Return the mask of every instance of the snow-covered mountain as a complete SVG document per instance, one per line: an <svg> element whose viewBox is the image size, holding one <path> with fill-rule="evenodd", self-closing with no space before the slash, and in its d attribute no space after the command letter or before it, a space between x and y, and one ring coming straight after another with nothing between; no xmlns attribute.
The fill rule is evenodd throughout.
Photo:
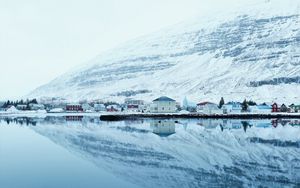
<svg viewBox="0 0 300 188"><path fill-rule="evenodd" d="M300 102L300 95L300 0L275 1L262 1L261 3L241 8L231 13L222 14L204 18L200 18L175 25L153 34L136 39L100 55L84 65L38 88L28 95L28 97L61 97L71 100L89 99L122 100L128 96L149 100L161 95L166 95L181 100L185 96L197 101L204 100L218 101L223 96L227 100L242 100L246 98L259 101Z"/></svg>

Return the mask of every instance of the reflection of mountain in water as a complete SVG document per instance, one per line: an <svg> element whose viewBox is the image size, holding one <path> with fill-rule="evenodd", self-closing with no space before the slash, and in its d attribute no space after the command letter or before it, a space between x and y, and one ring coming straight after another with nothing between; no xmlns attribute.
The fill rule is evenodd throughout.
<svg viewBox="0 0 300 188"><path fill-rule="evenodd" d="M174 124L174 133L176 128L176 133L164 138L152 133L156 130L155 126L156 122L146 120L117 122L100 122L96 119L92 120L84 117L81 124L74 126L65 125L66 120L51 118L47 121L41 122L36 126L32 127L33 130L74 153L121 178L143 187L199 187L224 187L261 186L265 187L300 186L300 147L295 145L274 144L274 139L283 143L299 143L300 137L300 128L287 125L274 128L269 120L270 126L266 128L256 127L254 122L248 121L249 128L244 133L243 124L240 120L240 129L235 126L239 120L232 120L233 127L228 120L226 125L220 120L209 122L217 127L207 127L204 120L187 120ZM219 122L225 128L221 131ZM172 121L167 127L173 127ZM196 124L203 124L203 127Z"/></svg>

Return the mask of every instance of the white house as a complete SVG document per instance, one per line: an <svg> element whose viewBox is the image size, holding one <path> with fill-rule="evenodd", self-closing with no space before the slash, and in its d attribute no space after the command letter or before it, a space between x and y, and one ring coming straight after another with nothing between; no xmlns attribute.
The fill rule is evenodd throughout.
<svg viewBox="0 0 300 188"><path fill-rule="evenodd" d="M249 106L248 109L250 113L265 114L270 114L272 112L272 108L271 106L262 104L262 105Z"/></svg>
<svg viewBox="0 0 300 188"><path fill-rule="evenodd" d="M27 110L27 105L18 105L15 107L19 110Z"/></svg>
<svg viewBox="0 0 300 188"><path fill-rule="evenodd" d="M144 101L143 100L139 100L131 98L126 98L124 102L125 104L130 105L144 105Z"/></svg>
<svg viewBox="0 0 300 188"><path fill-rule="evenodd" d="M40 104L30 103L29 106L31 110L44 110L45 108L46 107L42 104Z"/></svg>
<svg viewBox="0 0 300 188"><path fill-rule="evenodd" d="M105 111L106 111L106 108L104 104L94 104L94 109L96 112Z"/></svg>
<svg viewBox="0 0 300 188"><path fill-rule="evenodd" d="M154 100L150 107L150 112L153 113L175 113L177 109L176 106L176 101L168 97L164 96L161 97Z"/></svg>
<svg viewBox="0 0 300 188"><path fill-rule="evenodd" d="M228 103L223 105L222 107L223 113L228 114L236 114L241 113L242 110L241 103L237 102L230 102Z"/></svg>
<svg viewBox="0 0 300 188"><path fill-rule="evenodd" d="M82 107L83 111L87 112L91 112L95 110L94 109L90 104L86 103L82 104Z"/></svg>
<svg viewBox="0 0 300 188"><path fill-rule="evenodd" d="M208 102L201 102L203 103L198 103L197 106L197 112L205 114L222 114L223 112L223 110L219 109L218 105L214 103Z"/></svg>
<svg viewBox="0 0 300 188"><path fill-rule="evenodd" d="M64 112L64 109L62 108L54 108L49 111L51 113L60 113Z"/></svg>
<svg viewBox="0 0 300 188"><path fill-rule="evenodd" d="M16 113L20 111L14 106L10 106L10 107L6 109L6 112L9 113Z"/></svg>

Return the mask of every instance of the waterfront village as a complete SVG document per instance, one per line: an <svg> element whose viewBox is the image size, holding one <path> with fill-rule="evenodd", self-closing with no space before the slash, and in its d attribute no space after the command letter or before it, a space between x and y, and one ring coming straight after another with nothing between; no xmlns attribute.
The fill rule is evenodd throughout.
<svg viewBox="0 0 300 188"><path fill-rule="evenodd" d="M257 114L286 113L295 113L300 112L300 104L280 104L275 102L258 104L251 100L240 102L233 101L225 103L224 99L222 97L218 104L208 101L204 101L196 103L188 101L186 97L184 99L181 103L167 96L163 96L153 100L152 102L146 102L143 100L131 98L126 98L122 104L115 102L104 102L99 100L91 101L81 101L77 103L68 103L65 99L57 98L52 98L37 100L36 99L30 100L10 101L0 102L0 114L29 113L91 113L96 112L105 113L174 113L187 114L192 113L212 115L215 114L238 114L242 113Z"/></svg>

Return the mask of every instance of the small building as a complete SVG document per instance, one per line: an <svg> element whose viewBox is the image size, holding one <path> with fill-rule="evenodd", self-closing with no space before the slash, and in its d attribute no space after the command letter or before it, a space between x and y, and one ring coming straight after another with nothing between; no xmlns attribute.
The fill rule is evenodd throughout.
<svg viewBox="0 0 300 188"><path fill-rule="evenodd" d="M42 104L40 104L30 103L29 106L30 109L33 110L44 110L45 108L46 107Z"/></svg>
<svg viewBox="0 0 300 188"><path fill-rule="evenodd" d="M208 102L201 102L203 103L198 103L197 106L197 112L205 114L222 114L223 112L223 110L219 109L218 105L214 103Z"/></svg>
<svg viewBox="0 0 300 188"><path fill-rule="evenodd" d="M175 113L177 110L176 106L176 102L175 100L165 96L163 96L158 98L154 100L153 101L153 105L152 103L150 111L153 113Z"/></svg>
<svg viewBox="0 0 300 188"><path fill-rule="evenodd" d="M119 107L116 105L110 105L106 107L106 111L109 112L116 112L120 111Z"/></svg>
<svg viewBox="0 0 300 188"><path fill-rule="evenodd" d="M94 104L94 109L96 112L105 111L106 111L106 108L104 104Z"/></svg>
<svg viewBox="0 0 300 188"><path fill-rule="evenodd" d="M67 104L66 107L66 111L69 112L83 112L83 110L82 105L78 104Z"/></svg>
<svg viewBox="0 0 300 188"><path fill-rule="evenodd" d="M214 104L210 102L201 102L197 104L197 112L202 113L204 113L204 107L209 104Z"/></svg>
<svg viewBox="0 0 300 188"><path fill-rule="evenodd" d="M300 105L297 105L293 104L288 107L290 107L290 111L296 113L300 112Z"/></svg>
<svg viewBox="0 0 300 188"><path fill-rule="evenodd" d="M94 109L90 104L86 103L84 103L83 105L82 103L82 108L84 112L90 112L94 111Z"/></svg>
<svg viewBox="0 0 300 188"><path fill-rule="evenodd" d="M64 111L64 109L62 108L52 108L54 109L50 109L49 112L52 113L63 113Z"/></svg>
<svg viewBox="0 0 300 188"><path fill-rule="evenodd" d="M6 110L7 113L16 113L20 111L15 107L16 106L11 105L7 107Z"/></svg>
<svg viewBox="0 0 300 188"><path fill-rule="evenodd" d="M18 105L17 104L16 109L21 110L27 110L27 108L28 110L27 105Z"/></svg>
<svg viewBox="0 0 300 188"><path fill-rule="evenodd" d="M222 108L224 114L236 114L241 113L242 109L241 103L237 102L228 102L228 103L223 105Z"/></svg>
<svg viewBox="0 0 300 188"><path fill-rule="evenodd" d="M283 103L280 107L280 112L288 112L289 110L289 108L284 104Z"/></svg>
<svg viewBox="0 0 300 188"><path fill-rule="evenodd" d="M126 106L127 110L127 111L132 112L138 112L139 110L139 105L129 104Z"/></svg>
<svg viewBox="0 0 300 188"><path fill-rule="evenodd" d="M132 112L145 112L146 110L146 106L144 101L142 100L138 100L130 98L126 98L124 104L125 104L124 107L127 111Z"/></svg>
<svg viewBox="0 0 300 188"><path fill-rule="evenodd" d="M144 101L142 100L138 100L131 98L126 98L124 102L125 102L126 105L139 105L137 106L141 105L144 105Z"/></svg>
<svg viewBox="0 0 300 188"><path fill-rule="evenodd" d="M277 103L273 103L272 106L272 113L280 112L280 107Z"/></svg>
<svg viewBox="0 0 300 188"><path fill-rule="evenodd" d="M259 105L249 106L248 109L250 113L264 114L268 114L272 112L272 107L268 105L264 104Z"/></svg>

